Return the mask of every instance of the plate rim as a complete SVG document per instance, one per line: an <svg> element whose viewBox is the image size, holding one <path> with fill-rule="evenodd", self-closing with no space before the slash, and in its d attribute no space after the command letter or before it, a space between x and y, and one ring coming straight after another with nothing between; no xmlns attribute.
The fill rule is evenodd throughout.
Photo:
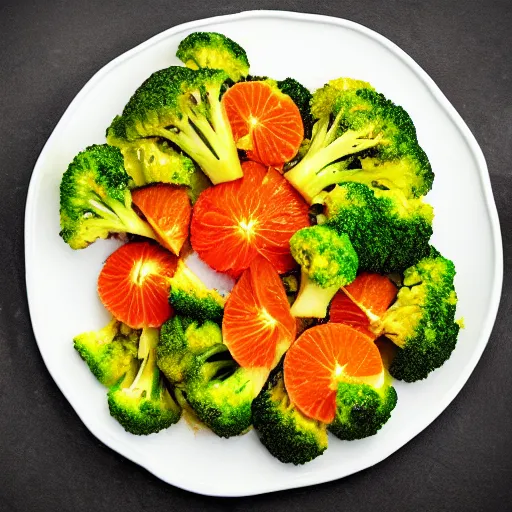
<svg viewBox="0 0 512 512"><path fill-rule="evenodd" d="M375 31L350 20L325 15L279 10L250 10L231 14L204 18L173 26L153 36L108 62L91 77L76 95L63 113L45 144L34 166L30 180L25 207L24 242L25 279L29 311L34 337L44 363L53 380L84 425L98 440L122 456L135 463L166 483L199 494L222 497L239 497L292 489L336 480L377 464L399 450L429 426L448 406L458 394L473 372L489 340L496 318L501 296L503 277L503 257L502 240L498 214L492 191L490 177L483 152L470 129L457 111L431 77L404 51L389 39ZM425 85L447 114L467 143L477 165L485 204L490 219L494 258L494 273L487 312L479 337L479 342L469 361L460 373L454 385L444 394L439 406L429 417L422 429L391 450L383 450L377 459L369 466L362 467L341 475L334 471L327 479L323 473L318 479L311 472L306 479L300 477L291 485L281 486L272 482L260 483L249 489L216 492L212 489L204 490L197 486L174 482L166 475L151 467L144 458L132 453L130 449L103 434L99 428L76 410L65 389L59 385L58 378L44 352L44 344L39 342L36 332L37 326L34 304L35 300L31 298L34 279L29 265L34 249L29 234L35 223L35 203L42 163L60 125L71 116L78 105L93 87L108 73L120 64L134 55L168 37L187 30L198 29L212 24L231 22L252 18L272 18L328 24L350 29L363 34L381 44L407 65Z"/></svg>

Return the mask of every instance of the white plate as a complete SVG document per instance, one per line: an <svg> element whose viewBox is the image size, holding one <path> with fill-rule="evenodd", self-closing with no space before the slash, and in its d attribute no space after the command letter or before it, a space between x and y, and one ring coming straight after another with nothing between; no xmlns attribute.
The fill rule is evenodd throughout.
<svg viewBox="0 0 512 512"><path fill-rule="evenodd" d="M488 341L498 307L502 281L502 249L498 219L484 157L470 130L436 85L415 62L389 40L357 24L342 19L285 12L255 11L193 22L169 29L121 56L100 70L74 99L47 142L35 166L27 199L25 232L27 289L32 323L41 354L53 378L89 430L105 444L170 484L199 493L221 496L241 496L292 488L333 480L370 467L396 451L430 424L450 403L468 379ZM361 441L343 442L332 437L327 453L301 468L282 464L268 454L254 432L227 441L205 431L194 433L183 420L165 432L141 438L126 433L109 415L103 387L97 383L73 349L71 340L75 334L102 326L108 319L96 296L96 278L106 256L111 252L116 242L97 242L85 251L71 251L59 237L58 193L61 176L74 155L91 143L103 143L105 129L143 80L156 70L180 63L174 56L179 41L194 30L220 31L240 43L248 52L252 73L282 79L290 75L313 89L338 76L348 76L370 81L378 90L405 107L415 121L420 142L430 158L436 177L430 200L435 207L434 244L457 265L456 287L460 299L457 313L465 318L466 328L460 333L458 345L450 360L426 380L415 384L396 383L399 400L391 419L377 435Z"/></svg>

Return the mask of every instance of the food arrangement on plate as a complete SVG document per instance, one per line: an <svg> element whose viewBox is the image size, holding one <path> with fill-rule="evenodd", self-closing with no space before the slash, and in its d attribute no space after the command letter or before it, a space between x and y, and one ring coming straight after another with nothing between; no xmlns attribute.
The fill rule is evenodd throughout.
<svg viewBox="0 0 512 512"><path fill-rule="evenodd" d="M110 414L131 434L148 435L170 427L183 416L225 438L241 435L254 426L264 447L283 463L303 464L321 455L327 449L329 431L341 440L350 441L375 435L389 419L397 402L393 378L412 383L425 378L449 358L456 344L460 324L456 320L455 265L429 243L432 232L433 209L424 199L435 177L408 113L375 90L369 83L351 78L336 78L312 93L292 77L282 81L250 75L247 54L238 44L221 34L195 31L181 42L176 55L186 66L172 66L153 73L137 90L107 130L106 143L86 148L75 157L62 177L60 192L61 237L73 249L83 249L98 239L117 236L126 242L108 257L98 277L98 296L113 318L103 329L75 336L74 347L106 389ZM207 287L186 263L192 251L211 268L236 280L232 291L225 295Z"/></svg>

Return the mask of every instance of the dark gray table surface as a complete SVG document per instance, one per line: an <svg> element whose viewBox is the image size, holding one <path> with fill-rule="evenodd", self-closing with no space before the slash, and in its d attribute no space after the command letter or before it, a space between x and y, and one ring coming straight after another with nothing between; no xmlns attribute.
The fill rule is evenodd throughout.
<svg viewBox="0 0 512 512"><path fill-rule="evenodd" d="M131 511L226 510L465 511L512 511L512 363L511 323L512 175L512 1L487 1L323 1L231 1L99 0L75 2L60 0L1 0L0 5L0 219L2 232L0 287L0 511ZM120 54L165 29L190 20L256 8L302 11L343 17L366 25L394 41L418 62L436 82L472 130L485 153L501 221L505 259L505 274L501 308L488 346L470 380L446 411L428 428L391 457L376 466L345 479L313 487L243 499L214 499L191 494L169 486L104 446L87 431L48 374L33 338L25 292L23 250L24 203L33 166L46 140L71 100L98 69Z"/></svg>

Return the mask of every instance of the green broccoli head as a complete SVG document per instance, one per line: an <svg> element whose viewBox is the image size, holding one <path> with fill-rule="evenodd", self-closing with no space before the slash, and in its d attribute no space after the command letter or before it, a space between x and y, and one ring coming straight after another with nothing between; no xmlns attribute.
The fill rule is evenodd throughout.
<svg viewBox="0 0 512 512"><path fill-rule="evenodd" d="M164 382L156 363L156 347L158 343L158 329L147 328L143 330L139 344L139 356L142 360L138 373L131 382L124 379L109 389L108 396L108 402L110 413L121 425L127 431L136 435L147 435L158 432L179 421L181 414L181 410L174 400L165 386Z"/></svg>
<svg viewBox="0 0 512 512"><path fill-rule="evenodd" d="M276 372L269 380L252 404L252 411L253 423L258 432L262 443L274 457L284 463L292 463L296 465L304 464L323 454L328 445L327 429L325 424L309 418L305 416L291 403L285 388L282 370Z"/></svg>
<svg viewBox="0 0 512 512"><path fill-rule="evenodd" d="M214 184L237 179L243 176L229 121L220 103L220 96L228 76L224 71L206 68L195 71L184 67L173 66L154 73L138 88L125 107L121 116L116 117L107 131L107 139L117 143L132 142L141 138L156 137L170 141L177 146L197 163Z"/></svg>
<svg viewBox="0 0 512 512"><path fill-rule="evenodd" d="M82 333L73 339L74 347L85 362L95 377L106 387L111 387L127 374L133 375L137 370L137 350L140 333L113 318L106 326L99 330Z"/></svg>
<svg viewBox="0 0 512 512"><path fill-rule="evenodd" d="M376 333L385 335L399 347L390 367L390 374L397 379L412 382L426 378L430 372L443 365L449 358L456 345L459 327L455 320L457 297L454 286L455 268L453 262L440 255L437 251L433 250L431 254L404 271L403 284L398 293L396 301L372 328Z"/></svg>
<svg viewBox="0 0 512 512"><path fill-rule="evenodd" d="M298 295L290 310L294 316L324 318L327 313L327 307L337 291L355 279L358 266L358 257L348 236L341 232L339 233L329 227L322 225L317 225L299 230L290 238L290 246L291 254L301 267L301 281Z"/></svg>
<svg viewBox="0 0 512 512"><path fill-rule="evenodd" d="M215 290L208 289L190 269L186 265L182 260L179 260L176 271L170 282L170 292L169 301L175 311L180 315L196 319L202 322L209 320L220 323L223 317L225 299Z"/></svg>
<svg viewBox="0 0 512 512"><path fill-rule="evenodd" d="M342 440L356 440L375 435L382 426L388 421L397 402L397 395L395 389L386 381L381 388L375 388L367 384L361 383L339 382L336 397L336 409L335 418L327 429Z"/></svg>
<svg viewBox="0 0 512 512"><path fill-rule="evenodd" d="M374 90L370 83L364 81L345 77L341 77L330 81L321 88L317 89L314 94L314 101L312 97L311 108L313 117L317 120L331 115L334 109L334 106L340 97L350 91L356 91L362 89Z"/></svg>
<svg viewBox="0 0 512 512"><path fill-rule="evenodd" d="M220 327L212 321L199 322L191 318L175 316L161 326L159 343L157 349L157 363L159 368L172 385L181 384L203 364L207 359L215 354L227 353L227 348L222 342L222 335Z"/></svg>
<svg viewBox="0 0 512 512"><path fill-rule="evenodd" d="M109 137L106 142L119 148L123 154L125 169L137 187L159 182L179 185L190 186L192 176L196 170L194 163L191 159L172 148L167 141L156 138L148 138L140 139L130 142Z"/></svg>
<svg viewBox="0 0 512 512"><path fill-rule="evenodd" d="M202 68L220 69L226 72L230 79L237 83L242 78L247 76L249 72L249 62L245 50L234 41L222 34L211 32L193 32L180 42L176 55L187 67L196 70Z"/></svg>
<svg viewBox="0 0 512 512"><path fill-rule="evenodd" d="M416 263L429 253L429 240L432 234L433 208L421 199L406 199L399 190L374 190L363 184L349 182L340 184L322 197L326 207L327 225L339 233L345 233L350 239L359 259L359 270L381 273L401 273L408 267Z"/></svg>
<svg viewBox="0 0 512 512"><path fill-rule="evenodd" d="M190 377L185 386L186 399L195 412L198 418L218 436L227 438L245 433L250 427L252 423L252 417L251 404L261 390L269 374L269 370L262 368L239 368L233 360L213 360L206 362Z"/></svg>
<svg viewBox="0 0 512 512"><path fill-rule="evenodd" d="M310 147L302 160L286 174L287 178L310 204L320 192L329 186L348 181L356 181L365 183L376 188L400 189L407 197L419 197L429 191L432 185L433 173L427 157L417 142L415 127L406 111L375 91L367 83L346 79L337 79L314 93L311 104L311 112L318 120L314 126Z"/></svg>
<svg viewBox="0 0 512 512"><path fill-rule="evenodd" d="M131 179L124 169L122 153L117 148L107 145L93 145L78 154L69 165L62 178L60 186L60 209L61 237L73 249L82 249L99 238L105 238L115 233L130 233L156 239L156 236L150 226L138 216L132 208L130 191Z"/></svg>
<svg viewBox="0 0 512 512"><path fill-rule="evenodd" d="M328 288L334 286L339 288L348 284L355 279L358 265L358 258L348 237L344 234L339 234L331 228L321 225L317 225L300 229L290 238L290 247L292 255L297 262L307 274L309 278L322 288Z"/></svg>
<svg viewBox="0 0 512 512"><path fill-rule="evenodd" d="M314 122L310 107L312 96L311 92L304 86L296 80L292 78L287 78L284 80L277 82L277 86L281 92L290 96L299 109L303 123L304 129L304 136L307 140L311 137L313 124Z"/></svg>

